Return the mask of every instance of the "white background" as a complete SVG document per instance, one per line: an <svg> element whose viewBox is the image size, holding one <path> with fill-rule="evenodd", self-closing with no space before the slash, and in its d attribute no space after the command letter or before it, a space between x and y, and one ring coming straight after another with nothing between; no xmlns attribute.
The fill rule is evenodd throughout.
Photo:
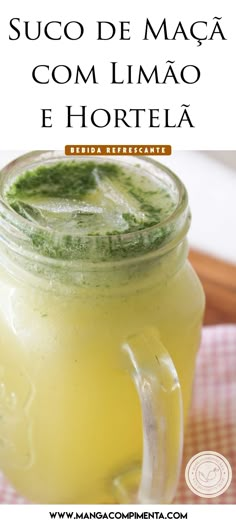
<svg viewBox="0 0 236 527"><path fill-rule="evenodd" d="M104 505L82 505L78 506L72 505L67 506L63 505L16 505L12 506L8 505L4 505L1 509L0 514L4 527L11 527L16 524L23 525L26 527L34 525L36 527L57 525L72 526L74 518L70 519L65 517L62 519L58 518L51 520L49 512L59 512L88 513L102 512L104 514L115 513L115 512L127 514L131 512L143 513L150 512L162 513L164 517L170 512L179 512L188 514L188 518L183 520L177 519L176 522L171 519L160 520L156 519L143 519L137 520L133 519L121 520L117 519L109 520L84 519L84 525L117 525L120 521L124 526L144 525L142 526L159 525L160 521L162 525L184 525L192 527L199 527L200 524L207 525L213 523L217 525L235 525L232 520L235 515L235 505L180 505L129 505L118 505L114 506ZM77 520L76 526L82 524L83 520Z"/></svg>
<svg viewBox="0 0 236 527"><path fill-rule="evenodd" d="M235 237L236 215L235 199L236 195L236 152L217 152L175 151L172 156L157 158L176 172L185 184L189 194L189 198L192 215L192 222L189 234L189 240L192 247L206 252L220 258L236 264L236 252ZM21 155L25 151L0 151L0 169L11 160Z"/></svg>
<svg viewBox="0 0 236 527"><path fill-rule="evenodd" d="M173 144L174 156L160 159L176 171L187 186L193 217L190 239L191 245L236 263L235 235L236 215L235 199L236 191L236 171L227 162L223 163L211 155L197 152L181 152L185 150L236 149L235 60L236 39L235 22L235 2L231 0L199 0L195 3L188 0L146 0L142 3L131 0L120 0L116 3L109 0L94 0L61 2L55 1L10 0L1 4L0 11L0 94L0 167L23 151L35 149L63 149L66 143L138 143ZM73 105L76 112L81 105L87 105L90 112L98 107L111 108L179 108L182 103L190 104L190 113L196 128L168 129L133 129L108 127L104 129L86 128L65 129L65 105ZM162 66L168 60L175 60L178 68L188 64L195 64L201 68L201 80L195 85L166 86L150 84L113 86L109 85L108 66L110 61L118 61L124 70L126 64L143 65L149 72L156 64ZM14 42L9 41L9 19L19 17L23 20L60 20L66 22L74 19L82 22L87 30L84 38L77 42L65 40L52 42L44 38L31 43L23 38ZM211 29L213 16L222 16L222 28L228 40L224 42L220 40L206 41L199 48L196 41L164 41L160 39L147 42L142 41L144 24L147 17L158 27L166 16L173 33L180 19L187 30L195 20L207 20ZM38 64L66 64L72 68L78 64L85 70L95 64L100 84L96 85L56 85L52 83L44 86L36 85L31 76L32 68ZM43 506L37 508L20 506L9 507L3 506L1 510L2 523L7 526L17 522L26 525L52 524ZM119 20L131 20L132 41L121 42L117 39L107 42L96 42L96 20L109 20L116 24ZM206 524L213 520L224 520L229 524L234 512L230 506L183 507L189 511L188 525L198 525L204 518ZM52 129L41 129L41 108L53 108L54 125Z"/></svg>
<svg viewBox="0 0 236 527"><path fill-rule="evenodd" d="M0 21L1 77L0 120L0 149L31 149L52 148L63 149L65 144L92 143L139 143L172 144L175 149L236 149L235 122L236 115L235 96L235 51L236 47L235 16L235 5L234 1L202 0L193 3L188 0L175 0L135 2L131 0L121 0L114 2L107 0L79 2L75 0L69 2L16 0L2 3ZM108 127L103 129L90 127L83 129L76 126L72 129L65 129L65 105L72 105L76 113L81 105L88 105L88 113L99 107L110 109L117 108L173 108L173 117L179 114L179 108L182 103L190 104L190 113L196 128L191 130L186 124L180 129L149 128L133 129ZM187 64L195 64L201 68L201 79L196 85L156 85L152 83L140 85L110 85L109 61L118 61L123 71L127 64L142 65L150 72L156 64L161 67L167 60L176 60L177 69ZM65 23L71 20L81 21L85 28L85 35L81 40L71 41L64 38L60 41L51 41L44 37L32 42L22 37L16 41L9 41L9 19L19 17L23 28L23 21L41 21L60 20ZM184 41L181 36L175 41L156 40L143 41L145 22L147 16L157 31L165 17L172 36L180 20L188 34L190 25L197 20L208 21L208 37L211 33L214 16L222 17L221 27L228 40L223 42L219 37L212 41L205 40L199 48L195 40ZM94 63L100 85L84 84L76 85L72 83L61 85L53 83L44 86L35 84L31 75L32 70L38 63L51 65L66 64L72 68L78 64L87 72ZM96 20L109 20L116 24L122 20L131 20L131 41L119 41L117 37L109 41L97 41ZM41 108L53 108L53 129L41 129Z"/></svg>

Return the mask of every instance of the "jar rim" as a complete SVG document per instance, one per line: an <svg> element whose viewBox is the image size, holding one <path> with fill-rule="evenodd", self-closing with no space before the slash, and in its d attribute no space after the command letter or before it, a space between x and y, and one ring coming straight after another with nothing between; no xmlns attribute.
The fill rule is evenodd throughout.
<svg viewBox="0 0 236 527"><path fill-rule="evenodd" d="M124 164L131 160L142 164L147 169L157 170L161 174L168 178L178 194L178 199L172 212L159 223L128 232L93 235L73 234L73 239L82 240L83 254L71 259L77 262L81 260L92 263L97 263L101 261L105 263L111 260L104 255L96 255L92 249L93 258L89 257L88 247L99 241L100 249L104 248L109 241L110 246L119 246L118 253L113 255L112 262L134 259L147 255L154 251L162 254L181 241L188 231L190 220L187 191L183 183L173 171L158 161L146 156L65 156L64 151L50 150L40 150L26 153L18 157L6 165L0 172L0 231L5 230L5 237L0 235L0 239L8 243L14 251L18 253L17 244L17 238L20 245L20 250L26 254L37 252L37 248L29 242L34 233L51 236L59 245L64 236L65 232L54 231L46 226L35 224L17 213L4 198L4 185L17 171L18 175L34 166L39 166L47 162L54 163L62 160L67 161L71 160L79 162L87 160L113 162ZM147 244L143 252L133 254L127 250L125 256L119 253L121 247L135 246L135 239L141 235L151 241L157 232L161 232L172 224L176 226L173 232L174 236L167 237L158 246L151 248L151 243ZM68 260L68 258L44 254L39 250L38 258L42 258L46 262Z"/></svg>

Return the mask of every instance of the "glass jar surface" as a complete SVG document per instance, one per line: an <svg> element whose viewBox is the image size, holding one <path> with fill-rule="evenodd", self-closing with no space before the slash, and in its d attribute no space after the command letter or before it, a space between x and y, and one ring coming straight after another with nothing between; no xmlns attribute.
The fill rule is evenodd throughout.
<svg viewBox="0 0 236 527"><path fill-rule="evenodd" d="M34 503L116 503L120 501L159 503L158 492L152 489L152 497L136 498L135 489L139 484L145 440L142 427L153 429L143 418L148 413L147 406L155 397L152 387L156 375L150 363L146 364L145 346L150 349L150 361L159 360L159 350L166 349L172 360L181 384L185 422L190 404L196 354L199 344L204 304L204 294L200 283L187 258L186 234L189 227L189 215L187 195L184 187L178 178L163 166L147 158L112 158L107 161L141 171L159 179L173 197L175 204L174 210L161 224L149 226L143 230L121 234L113 233L101 236L77 236L75 253L70 250L69 257L62 251L48 252L48 247L64 247L65 233L48 228L19 215L6 201L5 189L22 173L38 166L68 161L61 152L35 152L19 158L5 168L1 174L0 236L0 467L17 490ZM172 490L168 491L162 502L170 502L173 497L176 476L174 466L178 464L176 450L181 424L166 400L160 411L166 414L169 427L163 438L168 466L156 468L154 472L167 472L164 476ZM129 500L119 489L120 483L129 489ZM38 233L47 233L47 246L41 243L42 235ZM130 375L130 365L132 361L136 374ZM156 479L156 487L161 486L160 473ZM125 357L124 349L129 351L130 361ZM76 162L84 162L85 158L77 158ZM101 163L104 159L96 157L96 162ZM75 238L73 232L67 244ZM147 488L147 476L142 486Z"/></svg>

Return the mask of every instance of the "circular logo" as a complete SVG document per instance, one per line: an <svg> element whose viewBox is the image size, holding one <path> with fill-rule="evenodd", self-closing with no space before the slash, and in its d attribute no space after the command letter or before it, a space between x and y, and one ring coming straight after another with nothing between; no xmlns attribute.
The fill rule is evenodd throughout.
<svg viewBox="0 0 236 527"><path fill-rule="evenodd" d="M185 476L186 482L191 491L197 495L204 498L214 498L224 493L228 488L232 479L232 469L227 459L222 455L213 451L203 451L192 457L187 464L185 471Z"/></svg>

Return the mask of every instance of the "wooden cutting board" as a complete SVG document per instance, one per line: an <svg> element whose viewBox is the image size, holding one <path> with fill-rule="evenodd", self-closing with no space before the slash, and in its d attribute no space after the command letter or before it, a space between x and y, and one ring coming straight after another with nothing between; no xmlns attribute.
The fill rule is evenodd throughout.
<svg viewBox="0 0 236 527"><path fill-rule="evenodd" d="M236 266L210 256L201 252L191 250L190 253L189 258L203 285L206 296L206 309L204 321L204 325L210 325L224 323L236 323Z"/></svg>

